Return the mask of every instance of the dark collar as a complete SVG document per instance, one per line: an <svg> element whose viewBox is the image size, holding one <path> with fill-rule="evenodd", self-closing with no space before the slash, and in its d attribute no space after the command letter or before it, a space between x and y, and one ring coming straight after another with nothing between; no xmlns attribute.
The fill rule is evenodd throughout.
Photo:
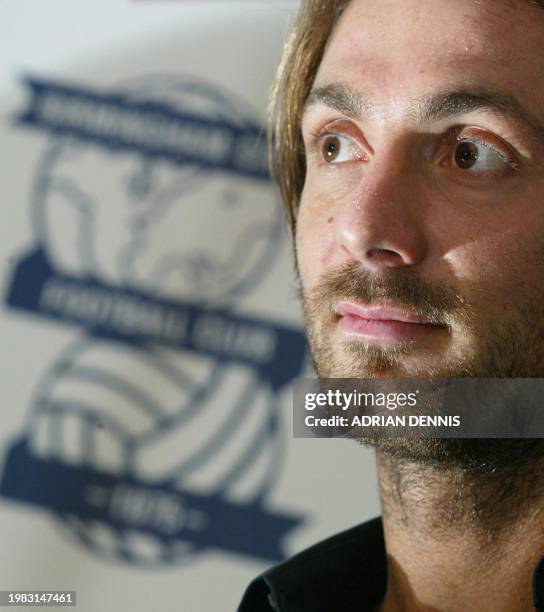
<svg viewBox="0 0 544 612"><path fill-rule="evenodd" d="M373 611L384 596L386 584L386 557L381 518L377 518L334 536L317 544L266 572L249 586L238 612L262 612L267 609L282 612L329 612L333 610L346 610Z"/></svg>
<svg viewBox="0 0 544 612"><path fill-rule="evenodd" d="M333 610L357 610L363 612L373 612L385 595L387 571L386 555L381 518L377 518L332 537L317 544L265 572L249 586L237 612L263 612L267 611L288 612L329 612ZM536 612L544 612L544 555L535 568L532 582L534 607Z"/></svg>

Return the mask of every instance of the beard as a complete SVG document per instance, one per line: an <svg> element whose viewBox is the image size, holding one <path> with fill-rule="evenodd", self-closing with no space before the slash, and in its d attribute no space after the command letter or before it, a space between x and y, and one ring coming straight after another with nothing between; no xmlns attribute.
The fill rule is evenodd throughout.
<svg viewBox="0 0 544 612"><path fill-rule="evenodd" d="M379 276L372 275L355 263L350 263L323 278L310 293L301 292L311 357L318 378L536 378L544 376L544 309L542 296L533 295L525 302L512 306L500 320L486 316L484 324L476 309L462 296L446 286L425 283L411 270L383 270ZM373 436L357 438L361 443L374 447L382 453L398 460L441 468L456 467L473 472L497 473L504 470L519 469L544 457L544 439L398 438ZM429 358L417 360L418 347L412 342L401 342L388 346L379 346L356 341L333 342L339 318L334 309L335 304L344 300L357 300L368 304L386 302L406 307L426 320L449 330L448 350Z"/></svg>

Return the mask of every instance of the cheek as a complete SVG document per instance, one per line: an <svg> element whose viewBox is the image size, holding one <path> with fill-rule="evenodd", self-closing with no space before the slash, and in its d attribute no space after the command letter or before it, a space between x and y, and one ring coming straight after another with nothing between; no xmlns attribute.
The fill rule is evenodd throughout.
<svg viewBox="0 0 544 612"><path fill-rule="evenodd" d="M529 295L535 296L535 282L540 288L544 272L544 205L544 184L540 181L531 181L526 184L516 180L515 187L506 187L501 191L495 190L490 194L483 190L481 195L465 192L447 198L439 189L435 193L428 228L429 241L432 246L432 256L444 278L451 278L452 286L460 291L470 302L483 304L483 309L493 310L496 304L502 302L501 309L505 304L522 300Z"/></svg>
<svg viewBox="0 0 544 612"><path fill-rule="evenodd" d="M334 222L335 216L335 207L331 203L325 202L305 188L302 195L297 221L296 247L300 276L304 287L311 287L315 285L328 265L335 248Z"/></svg>
<svg viewBox="0 0 544 612"><path fill-rule="evenodd" d="M540 300L543 293L542 284L544 277L544 244L541 238L530 238L527 234L512 230L508 232L486 234L456 247L447 253L446 258L458 281L460 291L485 318L491 312L498 314L507 311L516 305Z"/></svg>

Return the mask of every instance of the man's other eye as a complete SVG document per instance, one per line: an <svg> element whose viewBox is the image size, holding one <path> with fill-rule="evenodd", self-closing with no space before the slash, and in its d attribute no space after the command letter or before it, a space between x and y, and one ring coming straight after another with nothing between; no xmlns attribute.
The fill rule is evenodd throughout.
<svg viewBox="0 0 544 612"><path fill-rule="evenodd" d="M458 169L473 172L482 172L498 170L507 166L512 166L515 162L506 155L498 151L494 147L477 140L464 140L456 144L453 153L453 159L449 162L454 164Z"/></svg>
<svg viewBox="0 0 544 612"><path fill-rule="evenodd" d="M351 139L345 136L334 134L329 134L324 136L321 145L321 155L324 161L331 164L336 163L340 163L362 159L363 156Z"/></svg>

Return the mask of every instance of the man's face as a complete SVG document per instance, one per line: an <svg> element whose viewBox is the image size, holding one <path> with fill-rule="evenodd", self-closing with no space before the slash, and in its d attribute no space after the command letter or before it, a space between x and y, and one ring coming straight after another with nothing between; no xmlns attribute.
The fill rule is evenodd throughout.
<svg viewBox="0 0 544 612"><path fill-rule="evenodd" d="M544 11L524 1L480 0L352 0L331 35L302 122L307 161L307 174L298 213L296 245L311 350L318 373L324 377L394 376L544 376L544 53Z"/></svg>

